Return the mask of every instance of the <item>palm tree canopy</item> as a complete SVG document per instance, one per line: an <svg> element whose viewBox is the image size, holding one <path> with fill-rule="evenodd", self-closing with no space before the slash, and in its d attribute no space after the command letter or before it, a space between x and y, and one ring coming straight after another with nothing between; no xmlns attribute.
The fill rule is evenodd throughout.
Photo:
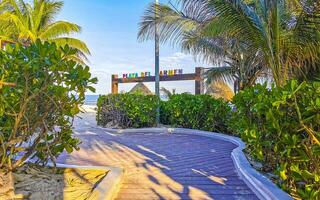
<svg viewBox="0 0 320 200"><path fill-rule="evenodd" d="M215 7L218 19L211 22L205 29L205 33L212 36L223 35L240 40L245 41L249 44L248 49L251 52L262 52L262 57L267 65L272 70L275 81L277 85L281 85L285 83L287 79L295 76L294 70L307 66L312 67L319 67L319 57L320 53L319 48L320 42L319 31L320 23L319 19L320 3L315 3L309 4L304 1L295 1L265 0L257 1L253 6L246 4L240 0L209 0L211 6Z"/></svg>
<svg viewBox="0 0 320 200"><path fill-rule="evenodd" d="M91 52L83 41L68 36L72 34L81 32L81 27L73 23L65 21L55 21L55 17L61 10L63 6L63 1L47 0L33 0L33 3L27 3L23 0L3 0L0 4L0 39L25 44L29 44L30 42L34 42L38 39L45 41L54 42L58 45L68 45L78 50L80 56L84 57Z"/></svg>
<svg viewBox="0 0 320 200"><path fill-rule="evenodd" d="M184 50L193 54L199 56L212 63L217 63L235 61L240 60L238 55L255 57L253 66L248 66L250 71L263 67L271 70L275 81L277 85L281 85L285 83L287 79L300 77L305 74L311 75L307 72L311 70L319 69L320 51L319 47L320 43L320 2L292 0L256 0L176 0L176 5L170 4L151 5L146 11L140 24L140 29L138 38L141 40L153 39L154 35L154 26L157 21L160 31L161 41L180 46ZM241 49L240 55L234 44L235 42Z"/></svg>
<svg viewBox="0 0 320 200"><path fill-rule="evenodd" d="M246 49L248 45L244 42L240 42L232 38L228 38L222 35L217 35L213 37L208 34L204 34L204 31L208 25L217 19L216 11L210 4L209 0L198 0L194 1L188 0L181 0L176 2L176 6L172 4L168 5L163 4L157 5L150 5L142 19L138 36L138 40L142 41L154 38L154 28L156 20L160 30L160 38L162 42L168 42L173 45L177 45L181 47L183 51L193 54L197 58L211 64L221 66L212 68L206 75L208 84L214 81L223 80L227 82L234 81L238 79L256 80L259 73L240 73L240 71L245 71L249 72L254 71L263 71L263 64L261 59L259 59L260 53L253 53L255 58L250 62L246 62L247 66L239 65L240 61L250 57L251 52L247 51ZM246 75L255 77L243 77ZM241 49L246 51L240 51Z"/></svg>
<svg viewBox="0 0 320 200"><path fill-rule="evenodd" d="M183 50L189 53L200 56L202 58L206 59L210 62L216 62L220 61L221 55L225 53L225 50L219 44L223 42L223 39L213 41L205 37L201 37L198 31L210 21L215 16L212 10L208 5L208 0L199 0L195 1L189 0L178 0L175 6L171 2L170 5L162 4L152 4L147 8L139 26L138 40L143 41L151 39L154 39L155 33L155 27L156 21L159 28L160 40L163 43L168 43L182 47Z"/></svg>

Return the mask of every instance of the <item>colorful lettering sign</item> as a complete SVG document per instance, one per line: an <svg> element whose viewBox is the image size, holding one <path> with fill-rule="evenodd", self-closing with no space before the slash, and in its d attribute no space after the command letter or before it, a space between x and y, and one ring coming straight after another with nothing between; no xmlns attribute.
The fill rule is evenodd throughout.
<svg viewBox="0 0 320 200"><path fill-rule="evenodd" d="M182 75L183 73L183 69L173 69L169 70L164 70L160 71L160 76L169 76ZM140 73L135 73L123 74L122 76L124 79L129 78L138 78L140 74L140 77L149 77L151 76L151 72L142 72Z"/></svg>
<svg viewBox="0 0 320 200"><path fill-rule="evenodd" d="M183 73L183 69L176 69L172 70L166 70L160 71L160 76L169 76L182 75Z"/></svg>

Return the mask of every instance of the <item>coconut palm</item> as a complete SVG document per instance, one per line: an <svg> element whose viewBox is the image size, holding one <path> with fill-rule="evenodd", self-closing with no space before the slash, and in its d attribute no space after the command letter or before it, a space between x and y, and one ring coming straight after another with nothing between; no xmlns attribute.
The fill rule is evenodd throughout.
<svg viewBox="0 0 320 200"><path fill-rule="evenodd" d="M161 41L166 42L170 41L174 45L179 45L184 50L212 63L223 63L226 67L214 69L212 74L222 76L229 76L238 73L238 81L243 81L251 84L260 74L268 68L272 73L273 78L277 85L283 85L289 78L296 77L301 77L312 69L319 69L319 7L318 3L311 4L307 1L300 2L295 0L284 1L278 0L245 1L239 0L176 0L178 7L172 4L168 5L163 4L156 7L152 5L148 8L140 24L139 40L153 39L154 33L154 23L157 21L160 31ZM243 82L239 85L245 85ZM237 47L233 46L237 43Z"/></svg>
<svg viewBox="0 0 320 200"><path fill-rule="evenodd" d="M218 81L223 80L227 82L231 81L234 82L235 92L253 84L258 77L265 69L263 64L259 58L259 53L255 53L251 54L247 51L239 51L247 46L244 42L222 36L209 37L203 34L204 29L216 16L215 10L211 7L208 0L199 0L195 1L187 0L181 0L175 5L171 4L169 5L161 4L157 6L151 5L146 11L140 24L140 29L138 37L142 41L154 38L154 25L157 20L160 31L160 38L162 42L167 42L181 47L183 51L193 54L197 58L214 65L218 65L221 67L215 67L211 69L206 73L208 86L213 81Z"/></svg>
<svg viewBox="0 0 320 200"><path fill-rule="evenodd" d="M261 52L261 58L272 71L273 78L278 86L285 84L288 79L293 78L297 76L297 71L309 71L311 67L319 68L319 58L320 52L318 47L320 43L319 33L319 12L320 7L319 3L313 2L310 4L306 1L302 1L290 0L286 1L276 0L265 0L257 1L253 6L246 4L240 0L209 0L209 4L215 8L217 18L211 21L205 29L204 32L212 37L222 35L240 40L245 41L249 44L248 49L249 52Z"/></svg>
<svg viewBox="0 0 320 200"><path fill-rule="evenodd" d="M45 41L55 42L56 44L61 46L68 45L78 50L79 54L82 58L87 54L91 54L85 43L78 39L69 37L70 34L81 32L81 27L73 23L65 21L56 21L54 20L56 16L61 10L63 6L63 1L47 0L34 0L32 4L27 3L23 0L3 0L0 5L0 40L6 40L4 41L23 43L21 44L27 45L39 39Z"/></svg>
<svg viewBox="0 0 320 200"><path fill-rule="evenodd" d="M259 80L264 78L269 79L271 78L270 73L262 61L261 56L259 52L255 53L247 52L246 50L248 46L243 43L239 43L237 41L224 46L227 53L224 57L224 64L219 67L215 67L210 69L206 72L207 81L208 85L215 81L219 82L222 81L229 82L227 83L233 82L234 86L234 93L238 93L239 91L251 86L255 84Z"/></svg>
<svg viewBox="0 0 320 200"><path fill-rule="evenodd" d="M216 67L210 69L205 73L207 80L207 85L211 85L214 82L218 82L223 81L227 83L233 82L234 89L233 91L235 94L242 90L251 86L255 84L258 79L262 79L264 78L268 80L270 79L270 75L268 73L267 69L262 65L260 63L256 56L244 55L242 54L240 58L235 60L231 62L225 61L229 65L224 66Z"/></svg>

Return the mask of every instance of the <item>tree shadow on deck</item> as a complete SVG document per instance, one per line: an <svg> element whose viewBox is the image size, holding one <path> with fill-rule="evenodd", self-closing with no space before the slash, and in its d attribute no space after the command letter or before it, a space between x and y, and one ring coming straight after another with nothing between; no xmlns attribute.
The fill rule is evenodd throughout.
<svg viewBox="0 0 320 200"><path fill-rule="evenodd" d="M231 152L236 146L228 142L213 140L208 138L175 134L144 134L140 133L115 135L109 133L102 129L97 128L89 131L97 134L93 135L83 131L79 136L83 142L80 151L68 156L64 155L57 161L72 164L107 166L115 166L124 168L126 171L125 179L119 194L119 198L128 199L258 199L253 193L239 177L236 171L231 158Z"/></svg>

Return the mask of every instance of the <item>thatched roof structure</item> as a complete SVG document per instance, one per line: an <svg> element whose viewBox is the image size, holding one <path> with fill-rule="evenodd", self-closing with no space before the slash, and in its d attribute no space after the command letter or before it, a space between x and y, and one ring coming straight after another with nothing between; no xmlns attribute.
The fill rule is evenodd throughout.
<svg viewBox="0 0 320 200"><path fill-rule="evenodd" d="M141 82L137 83L129 92L129 93L134 94L138 94L151 95L153 94L146 85Z"/></svg>
<svg viewBox="0 0 320 200"><path fill-rule="evenodd" d="M225 82L221 81L215 81L208 86L207 91L206 93L216 98L222 98L228 101L232 100L233 96L234 96L234 92L233 91Z"/></svg>

